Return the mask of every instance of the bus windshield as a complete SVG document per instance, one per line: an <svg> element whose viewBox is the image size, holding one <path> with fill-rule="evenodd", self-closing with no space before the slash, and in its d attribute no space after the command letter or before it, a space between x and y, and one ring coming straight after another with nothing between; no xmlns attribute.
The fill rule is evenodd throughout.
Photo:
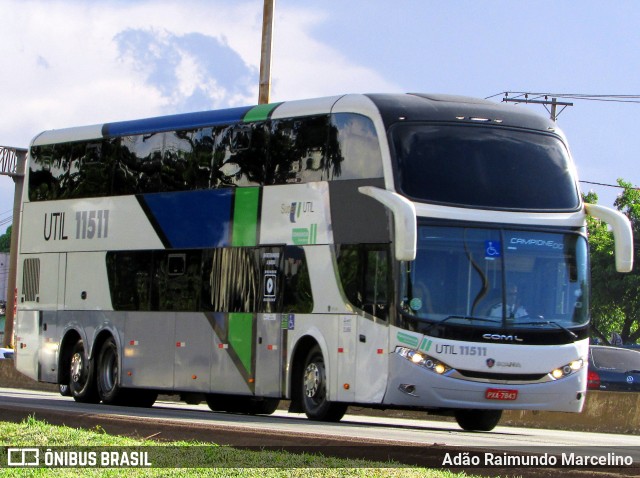
<svg viewBox="0 0 640 478"><path fill-rule="evenodd" d="M570 233L555 233L521 230L426 226L420 226L419 230L417 255L415 261L403 263L400 294L402 312L418 319L433 323L461 324L480 327L520 328L570 328L585 325L588 321L588 298L587 243L582 235Z"/></svg>
<svg viewBox="0 0 640 478"><path fill-rule="evenodd" d="M570 166L570 159L567 149L559 138L553 135L515 130L494 126L445 125L422 123L405 123L392 126L390 133L395 162L396 178L399 189L409 197L418 201L494 209L529 210L576 210L580 203L574 175Z"/></svg>

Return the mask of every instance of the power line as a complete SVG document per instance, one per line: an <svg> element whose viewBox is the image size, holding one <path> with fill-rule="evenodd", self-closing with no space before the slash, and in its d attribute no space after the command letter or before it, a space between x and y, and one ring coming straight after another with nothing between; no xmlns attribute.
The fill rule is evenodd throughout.
<svg viewBox="0 0 640 478"><path fill-rule="evenodd" d="M600 186L610 187L614 188L625 189L625 187L624 186L609 184L584 180L580 180L579 182L582 183ZM631 187L631 189L633 189L640 190L640 187Z"/></svg>
<svg viewBox="0 0 640 478"><path fill-rule="evenodd" d="M526 99L536 99L548 97L552 97L566 99L574 99L588 101L610 102L621 103L640 103L640 95L629 94L627 95L603 94L566 93L534 92L525 92L503 91L487 97L484 99L491 99L501 95L506 98L515 99L521 98Z"/></svg>

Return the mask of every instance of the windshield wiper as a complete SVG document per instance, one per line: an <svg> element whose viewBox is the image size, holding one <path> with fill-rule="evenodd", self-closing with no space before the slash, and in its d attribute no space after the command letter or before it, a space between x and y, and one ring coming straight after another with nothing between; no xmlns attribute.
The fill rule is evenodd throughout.
<svg viewBox="0 0 640 478"><path fill-rule="evenodd" d="M515 325L553 325L561 329L569 335L572 339L576 339L579 337L575 333L555 321L541 320L540 321L520 322Z"/></svg>
<svg viewBox="0 0 640 478"><path fill-rule="evenodd" d="M500 323L501 321L502 320L494 319L484 318L472 316L455 315L451 315L440 321L437 323L442 323L451 319L459 319L472 321L476 321L494 323Z"/></svg>

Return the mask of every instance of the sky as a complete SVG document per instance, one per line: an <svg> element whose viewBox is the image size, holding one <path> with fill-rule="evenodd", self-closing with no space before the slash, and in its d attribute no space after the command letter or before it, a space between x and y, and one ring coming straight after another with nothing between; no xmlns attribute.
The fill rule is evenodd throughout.
<svg viewBox="0 0 640 478"><path fill-rule="evenodd" d="M348 93L415 92L456 94L502 101L504 91L589 95L640 95L640 2L633 0L603 1L437 0L276 0L271 72L272 76L271 102L275 102ZM0 65L0 145L27 148L33 136L44 130L178 113L257 104L258 92L263 0L0 0ZM613 185L619 177L637 186L640 182L638 162L640 134L636 125L640 109L640 98L630 102L576 100L558 116L558 124L567 135L580 180ZM14 185L12 179L0 175L0 234L5 231L12 211ZM613 205L618 189L581 183L583 190L595 190L602 205ZM544 116L550 114L540 105L520 105Z"/></svg>

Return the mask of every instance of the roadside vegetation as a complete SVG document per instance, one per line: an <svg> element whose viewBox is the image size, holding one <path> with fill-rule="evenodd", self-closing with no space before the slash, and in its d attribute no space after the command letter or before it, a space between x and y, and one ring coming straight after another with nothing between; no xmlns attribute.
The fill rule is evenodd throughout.
<svg viewBox="0 0 640 478"><path fill-rule="evenodd" d="M64 426L54 426L31 417L20 423L0 422L0 447L45 447L54 452L58 450L98 450L98 454L107 447L112 450L148 451L152 458L153 468L12 468L0 467L0 477L52 477L75 478L79 476L104 477L117 477L124 476L128 478L145 477L290 477L401 477L440 478L466 477L470 475L450 473L446 471L404 466L396 463L338 459L312 454L296 454L278 451L251 451L196 442L158 442L151 440L107 435L99 426L91 430L76 429ZM0 462L6 467L8 453L4 450Z"/></svg>
<svg viewBox="0 0 640 478"><path fill-rule="evenodd" d="M615 270L614 255L614 236L605 223L591 217L587 218L588 224L592 280L591 309L592 321L591 332L592 338L597 338L602 344L621 345L634 345L640 341L640 261L637 254L640 249L640 189L619 178L618 183L621 191L613 206L630 219L634 237L634 266L631 273L621 274ZM583 196L586 203L598 203L598 197L595 193L591 192ZM613 337L618 337L620 343L616 343Z"/></svg>

